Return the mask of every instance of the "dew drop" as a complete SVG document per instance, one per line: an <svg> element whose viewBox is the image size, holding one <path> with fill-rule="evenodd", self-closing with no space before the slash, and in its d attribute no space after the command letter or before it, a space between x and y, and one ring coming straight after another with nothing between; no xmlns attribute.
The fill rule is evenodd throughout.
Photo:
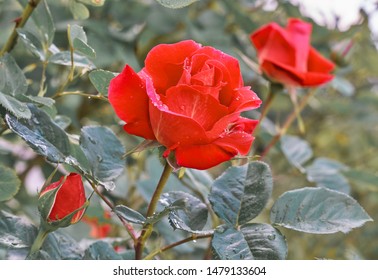
<svg viewBox="0 0 378 280"><path fill-rule="evenodd" d="M102 156L98 155L97 154L97 158L98 162L102 162L103 160Z"/></svg>
<svg viewBox="0 0 378 280"><path fill-rule="evenodd" d="M193 243L196 243L197 241L198 240L193 240Z"/></svg>
<svg viewBox="0 0 378 280"><path fill-rule="evenodd" d="M275 234L270 234L266 237L268 237L268 239L272 241L273 240L275 240L276 236Z"/></svg>
<svg viewBox="0 0 378 280"><path fill-rule="evenodd" d="M40 121L36 118L32 118L32 122L33 120L34 124L39 125L40 123Z"/></svg>

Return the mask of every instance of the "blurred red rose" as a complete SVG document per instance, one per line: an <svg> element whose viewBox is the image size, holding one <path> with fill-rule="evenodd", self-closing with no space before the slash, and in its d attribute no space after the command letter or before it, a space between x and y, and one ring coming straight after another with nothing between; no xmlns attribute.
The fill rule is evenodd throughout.
<svg viewBox="0 0 378 280"><path fill-rule="evenodd" d="M312 30L312 25L297 19L289 19L287 27L283 28L275 23L271 23L260 28L256 31L252 33L250 37L256 49L261 70L273 81L292 86L318 86L331 80L334 76L329 73L334 69L334 64L325 58L310 45L310 38Z"/></svg>
<svg viewBox="0 0 378 280"><path fill-rule="evenodd" d="M89 225L90 229L90 236L94 238L103 238L108 237L112 229L112 225L111 224L104 221L99 221L101 220L97 217L84 216L82 220L82 222L83 222ZM104 220L110 220L110 216L109 212L104 212Z"/></svg>
<svg viewBox="0 0 378 280"><path fill-rule="evenodd" d="M155 47L148 53L145 62L145 66L139 73L135 73L131 67L127 65L122 72L110 82L109 91L109 100L118 116L127 123L124 128L128 133L156 141L166 147L165 156L174 151L178 166L200 169L206 169L228 160L239 154L243 155L247 154L254 139L252 133L258 121L241 117L240 112L248 110L258 108L261 102L257 95L247 87L243 83L238 61L234 58L212 47L203 47L194 41L188 40L173 44L162 44Z"/></svg>
<svg viewBox="0 0 378 280"><path fill-rule="evenodd" d="M73 224L79 221L83 215L85 211L85 207L83 207L86 202L85 192L81 176L76 173L71 173L67 176L62 176L59 181L52 183L46 187L42 190L39 196L40 202L44 196L48 194L53 194L49 200L49 202L41 206L44 207L49 207L47 210L47 216L46 218L47 222L53 222L62 220L67 217L71 214L77 211L72 217L69 224ZM76 210L81 209L78 211Z"/></svg>

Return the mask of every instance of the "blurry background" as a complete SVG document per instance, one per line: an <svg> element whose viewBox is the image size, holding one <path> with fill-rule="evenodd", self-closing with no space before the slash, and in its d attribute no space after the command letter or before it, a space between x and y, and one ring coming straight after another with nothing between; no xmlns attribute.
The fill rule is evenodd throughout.
<svg viewBox="0 0 378 280"><path fill-rule="evenodd" d="M96 58L91 60L97 68L119 73L126 63L138 71L143 67L146 54L154 46L160 43L171 43L186 39L193 39L204 45L210 45L236 57L240 60L244 80L264 101L267 94L267 83L251 66L256 60L255 51L249 40L249 34L264 24L274 21L284 26L289 17L298 17L313 23L312 45L336 63L335 78L331 83L321 88L302 114L306 127L305 134L300 134L295 123L288 133L307 141L313 151L313 157L327 157L350 167L343 175L351 190L351 194L366 210L374 220L378 220L378 38L378 1L294 0L290 1L250 0L202 0L182 9L167 9L153 0L106 0L103 6L85 5L87 11L72 13L70 6L73 2L87 3L92 1L47 0L56 28L54 43L61 50L68 50L67 24L77 24L83 26L88 38L88 44L96 51ZM378 259L378 222L371 222L347 234L320 235L306 234L282 229L289 246L289 259L309 259L320 258L343 259ZM21 191L8 206L37 220L35 196L52 169L41 157L35 155L25 144L12 134L8 134L0 139L0 162L15 167L22 181ZM107 102L75 96L57 98L55 115L63 115L68 124L67 132L79 135L82 125L97 124L111 127L123 141L127 149L134 147L140 140L124 134L112 109ZM300 171L290 164L280 149L274 149L265 159L272 169L274 176L274 199L287 190L312 185ZM268 115L269 120L258 133L254 147L255 155L259 154L270 137L269 129L282 122L293 109L289 97L285 93L277 96ZM131 189L133 167L140 159L129 158L128 163L128 173L117 181L115 196L122 196L134 210L144 206L147 195L143 184L137 184L138 190ZM12 53L28 78L30 92L36 94L39 89L42 70L42 64L19 42ZM0 46L4 45L13 27L13 22L19 15L26 1L0 0ZM48 65L46 69L47 96L53 96L67 74L67 66ZM85 74L69 85L68 90L80 90L92 94L98 93ZM79 239L88 235L90 228L87 224L81 223L67 229L73 237ZM230 162L210 171L213 177L217 176ZM158 160L150 161L144 163L149 174ZM268 209L258 220L268 221ZM176 257L186 258L182 250ZM94 212L88 215L96 216Z"/></svg>

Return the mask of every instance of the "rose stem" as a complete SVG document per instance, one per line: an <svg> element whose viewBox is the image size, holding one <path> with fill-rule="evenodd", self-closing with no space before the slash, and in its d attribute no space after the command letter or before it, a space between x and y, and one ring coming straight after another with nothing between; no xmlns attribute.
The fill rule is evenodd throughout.
<svg viewBox="0 0 378 280"><path fill-rule="evenodd" d="M119 215L114 211L114 207L112 203L100 192L99 191L95 185L89 178L84 175L83 175L87 180L90 184L95 193L101 198L114 213L116 213L117 216L120 220L126 229L128 233L135 243L137 239L136 237L136 234L133 227L129 224Z"/></svg>
<svg viewBox="0 0 378 280"><path fill-rule="evenodd" d="M317 90L313 89L309 91L309 92L301 101L298 106L298 109L293 111L288 117L285 122L281 129L279 131L272 139L267 146L261 155L260 160L261 160L267 155L270 150L280 139L286 132L292 123L295 119L298 113L300 113L304 108L307 104L310 98L313 97Z"/></svg>
<svg viewBox="0 0 378 280"><path fill-rule="evenodd" d="M170 163L166 162L164 169L156 188L149 205L148 208L146 216L147 218L153 215L156 209L157 205L158 202L163 191L165 185L173 169L172 168L169 164ZM148 239L152 232L153 227L152 224L145 224L142 229L142 231L135 246L135 259L140 260L138 259L142 259L143 252L146 240Z"/></svg>
<svg viewBox="0 0 378 280"><path fill-rule="evenodd" d="M45 240L49 233L49 231L45 229L41 222L41 225L38 231L38 233L32 245L29 253L26 258L26 259L33 258L33 254L34 255L39 251L43 244Z"/></svg>
<svg viewBox="0 0 378 280"><path fill-rule="evenodd" d="M6 43L3 47L0 53L0 57L1 56L7 52L10 52L13 48L16 42L18 36L17 29L18 28L22 28L25 24L30 16L41 0L29 0L27 6L25 7L21 16L22 17L15 21L16 23L14 28L11 34Z"/></svg>
<svg viewBox="0 0 378 280"><path fill-rule="evenodd" d="M151 260L155 256L170 249L185 243L195 240L209 238L213 236L213 235L211 232L210 234L202 235L196 235L194 234L189 237L173 243L164 247L161 248L153 252L146 256L143 260Z"/></svg>

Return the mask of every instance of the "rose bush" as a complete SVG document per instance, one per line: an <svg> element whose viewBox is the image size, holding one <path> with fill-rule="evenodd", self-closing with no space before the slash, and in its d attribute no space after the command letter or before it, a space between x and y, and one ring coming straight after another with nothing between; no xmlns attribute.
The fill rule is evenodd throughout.
<svg viewBox="0 0 378 280"><path fill-rule="evenodd" d="M334 69L334 64L325 58L310 45L310 38L312 30L312 25L298 19L289 19L286 29L275 23L271 23L263 26L250 35L251 40L256 49L261 70L273 81L292 86L318 86L331 80L334 76L329 73Z"/></svg>
<svg viewBox="0 0 378 280"><path fill-rule="evenodd" d="M248 87L244 87L238 61L234 58L218 50L208 46L204 47L192 40L188 40L173 44L162 44L155 47L148 53L145 62L145 66L138 74L127 64L122 72L110 82L109 91L109 100L119 118L126 122L124 128L128 133L157 141L166 147L165 158L173 151L179 166L201 169L206 169L228 160L239 154L243 155L247 154L254 139L252 133L258 121L241 117L240 113L247 110L258 108L261 102L257 95Z"/></svg>
<svg viewBox="0 0 378 280"><path fill-rule="evenodd" d="M86 211L84 206L86 202L85 192L81 176L76 173L70 173L69 175L61 177L59 181L52 183L44 188L39 195L39 205L42 216L46 213L45 219L48 223L57 222L66 218L70 215L75 214L70 218L69 224L73 224L78 222ZM45 200L44 201L45 196L50 195L52 196ZM47 209L43 208L47 207Z"/></svg>

